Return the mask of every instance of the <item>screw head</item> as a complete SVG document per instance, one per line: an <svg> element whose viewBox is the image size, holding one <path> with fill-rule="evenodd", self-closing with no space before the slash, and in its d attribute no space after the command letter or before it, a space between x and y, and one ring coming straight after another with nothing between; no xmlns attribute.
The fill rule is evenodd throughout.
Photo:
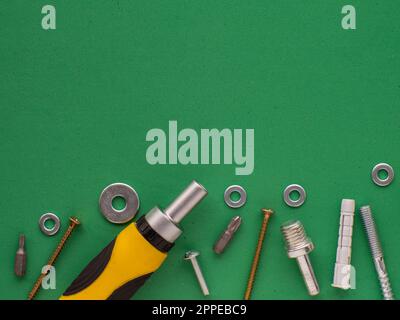
<svg viewBox="0 0 400 320"><path fill-rule="evenodd" d="M273 214L274 213L272 209L268 209L262 208L261 210L264 215L269 216Z"/></svg>
<svg viewBox="0 0 400 320"><path fill-rule="evenodd" d="M69 219L72 225L80 225L80 221L75 217L70 217Z"/></svg>
<svg viewBox="0 0 400 320"><path fill-rule="evenodd" d="M200 255L200 253L196 251L187 251L184 256L184 260L191 260L195 258Z"/></svg>

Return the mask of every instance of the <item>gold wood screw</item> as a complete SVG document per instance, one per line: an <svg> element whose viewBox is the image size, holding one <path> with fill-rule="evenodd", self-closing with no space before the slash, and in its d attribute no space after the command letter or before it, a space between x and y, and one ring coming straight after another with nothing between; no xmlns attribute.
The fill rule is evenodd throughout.
<svg viewBox="0 0 400 320"><path fill-rule="evenodd" d="M254 283L260 256L265 236L267 229L268 222L270 217L273 213L273 211L269 209L261 209L262 212L264 216L260 232L256 249L251 268L250 274L247 285L244 298L245 300L249 300L250 299Z"/></svg>
<svg viewBox="0 0 400 320"><path fill-rule="evenodd" d="M75 217L70 217L70 224L68 228L64 234L58 245L50 258L47 263L48 266L54 266L55 263L59 255L63 249L65 245L65 244L71 235L75 227L79 225L80 221ZM48 274L46 273L41 273L28 296L28 300L33 300L39 290L40 289L43 278Z"/></svg>

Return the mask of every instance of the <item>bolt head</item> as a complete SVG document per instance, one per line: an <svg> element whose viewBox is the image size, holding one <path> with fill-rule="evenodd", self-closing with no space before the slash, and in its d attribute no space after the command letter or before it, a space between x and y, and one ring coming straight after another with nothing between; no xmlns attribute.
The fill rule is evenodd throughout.
<svg viewBox="0 0 400 320"><path fill-rule="evenodd" d="M195 258L200 255L200 253L196 251L187 251L184 256L184 260L191 260Z"/></svg>

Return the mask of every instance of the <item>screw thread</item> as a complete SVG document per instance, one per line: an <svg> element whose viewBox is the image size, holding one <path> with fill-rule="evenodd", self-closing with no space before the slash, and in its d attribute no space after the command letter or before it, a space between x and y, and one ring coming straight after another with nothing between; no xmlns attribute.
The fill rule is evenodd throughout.
<svg viewBox="0 0 400 320"><path fill-rule="evenodd" d="M281 231L285 241L288 254L289 258L295 258L298 264L303 278L309 294L313 296L319 294L319 286L311 262L307 253L313 249L313 245L311 241L307 236L303 226L300 221L289 221L281 226Z"/></svg>
<svg viewBox="0 0 400 320"><path fill-rule="evenodd" d="M281 226L281 230L285 241L287 250L289 251L293 251L308 245L310 241L307 236L303 226L300 221L295 221L293 222L289 222Z"/></svg>
<svg viewBox="0 0 400 320"><path fill-rule="evenodd" d="M385 300L393 300L394 298L391 287L387 271L384 262L382 249L377 232L376 225L373 218L372 213L370 206L364 206L360 208L360 212L364 227L368 240L370 248L374 261L375 266L380 284L383 296Z"/></svg>
<svg viewBox="0 0 400 320"><path fill-rule="evenodd" d="M49 265L53 265L57 259L59 255L63 249L67 240L68 240L72 233L76 225L73 225L71 224L66 231L63 236L53 253L47 264Z"/></svg>
<svg viewBox="0 0 400 320"><path fill-rule="evenodd" d="M246 289L244 299L246 300L250 300L251 295L254 284L255 279L261 253L265 236L267 230L268 222L270 217L273 212L272 210L264 209L261 210L264 215L264 216L259 236L257 244L256 250L251 267L251 269Z"/></svg>
<svg viewBox="0 0 400 320"><path fill-rule="evenodd" d="M70 224L67 230L58 244L52 255L49 260L48 259L47 265L52 266L54 265L59 255L63 249L69 237L71 236L72 232L76 226L80 224L79 220L71 216L70 220ZM28 300L33 300L40 288L43 279L46 275L48 273L41 273L35 283L33 287L28 295Z"/></svg>
<svg viewBox="0 0 400 320"><path fill-rule="evenodd" d="M381 286L383 297L386 300L394 300L393 292L392 291L392 286L391 288L389 277L387 273L385 273L380 276L379 277L379 281Z"/></svg>
<svg viewBox="0 0 400 320"><path fill-rule="evenodd" d="M394 300L394 295L393 295L391 287L389 278L387 273L386 273L384 274L383 274L379 277L380 283L381 288L383 296L385 300Z"/></svg>
<svg viewBox="0 0 400 320"><path fill-rule="evenodd" d="M360 208L360 211L365 231L367 235L371 251L374 257L379 257L383 256L381 245L378 236L375 223L373 218L372 216L372 212L370 206L364 206Z"/></svg>

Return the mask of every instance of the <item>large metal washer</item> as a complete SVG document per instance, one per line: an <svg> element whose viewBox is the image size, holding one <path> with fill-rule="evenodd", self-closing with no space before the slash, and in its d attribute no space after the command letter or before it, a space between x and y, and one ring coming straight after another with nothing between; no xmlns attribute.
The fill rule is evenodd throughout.
<svg viewBox="0 0 400 320"><path fill-rule="evenodd" d="M126 184L122 183L115 183L106 187L103 191L100 196L99 201L100 210L105 218L109 221L116 224L122 224L127 222L134 218L138 211L140 204L138 195L136 191L130 186ZM114 208L112 204L114 198L121 197L125 200L126 205L124 209L120 210Z"/></svg>
<svg viewBox="0 0 400 320"><path fill-rule="evenodd" d="M393 167L386 163L378 163L373 169L371 174L373 182L377 185L383 187L390 185L394 179L394 171ZM384 171L387 173L387 177L385 179L381 179L379 176L380 171Z"/></svg>
<svg viewBox="0 0 400 320"><path fill-rule="evenodd" d="M239 208L243 206L246 203L247 199L247 195L245 190L242 186L238 185L231 185L225 190L224 195L224 200L227 205L232 208ZM235 192L239 193L239 199L236 201L232 200L231 195L231 194Z"/></svg>

